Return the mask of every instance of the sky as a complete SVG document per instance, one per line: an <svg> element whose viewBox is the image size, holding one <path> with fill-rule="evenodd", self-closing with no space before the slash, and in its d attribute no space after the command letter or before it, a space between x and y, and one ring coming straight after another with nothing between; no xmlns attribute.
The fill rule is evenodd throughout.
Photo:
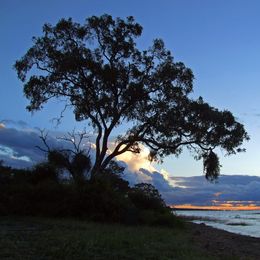
<svg viewBox="0 0 260 260"><path fill-rule="evenodd" d="M151 0L147 1L133 0L102 0L76 0L72 1L62 0L46 0L42 1L24 0L0 0L0 30L1 34L0 51L0 118L10 131L5 132L6 136L0 130L0 144L4 145L6 149L12 146L15 150L16 154L11 155L15 160L26 164L26 157L34 152L28 148L32 142L21 142L17 137L24 138L24 134L28 133L28 129L45 128L60 132L65 132L82 126L75 123L73 115L68 113L57 129L51 119L58 117L60 104L56 102L49 103L41 112L37 112L32 115L24 109L28 103L23 95L22 84L17 78L13 66L16 60L22 57L32 44L32 36L40 36L43 24L47 22L53 24L62 18L72 17L74 21L82 23L86 17L108 13L115 17L120 17L124 18L131 15L143 26L144 30L139 42L141 48L146 48L150 46L154 38L162 38L167 48L172 51L175 61L182 61L186 66L191 68L195 76L193 97L201 96L212 105L220 109L228 109L236 116L237 120L244 124L250 136L251 140L244 145L248 152L241 154L227 157L220 152L221 165L221 174L232 175L253 175L260 176L259 150L260 138L260 46L259 14L260 6L260 0L221 0L217 1L201 0L163 0L159 1ZM166 158L163 164L151 166L161 173L167 172L170 177L182 176L187 177L202 174L203 169L201 161L194 161L187 151L177 159L173 156Z"/></svg>
<svg viewBox="0 0 260 260"><path fill-rule="evenodd" d="M213 182L208 182L203 175L186 177L183 176L177 177L166 171L165 169L157 170L155 166L150 164L146 159L147 154L144 152L139 156L134 155L130 156L125 154L117 158L117 162L125 169L122 177L128 181L131 186L137 183L149 183L155 186L159 191L162 197L168 205L181 208L189 208L193 207L217 209L256 209L260 210L260 177L245 175L221 175L217 181ZM46 154L35 146L45 148L40 140L38 131L22 121L5 121L0 127L0 143L3 147L0 147L0 159L3 159L5 163L17 167L29 167L35 163L43 161ZM50 147L55 147L72 148L70 143L56 137L58 136L63 137L65 133L55 130L49 132L47 138L47 142ZM94 148L89 151L90 158L93 158L95 153ZM82 140L88 149L89 146L89 139Z"/></svg>

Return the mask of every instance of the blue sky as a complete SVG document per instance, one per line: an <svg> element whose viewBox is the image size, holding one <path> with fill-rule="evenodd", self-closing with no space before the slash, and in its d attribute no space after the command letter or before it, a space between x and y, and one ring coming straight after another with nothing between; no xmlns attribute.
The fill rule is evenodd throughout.
<svg viewBox="0 0 260 260"><path fill-rule="evenodd" d="M5 119L17 121L23 120L31 127L36 127L52 129L54 125L49 120L58 115L60 105L54 102L47 105L45 109L32 115L24 109L28 101L23 96L22 87L12 67L16 59L20 58L32 44L31 37L41 35L42 25L46 22L54 24L61 18L71 17L78 22L83 22L86 17L93 15L100 15L106 13L116 16L125 17L131 15L143 26L144 31L139 43L140 47L148 48L154 38L161 38L165 41L166 47L172 51L176 61L181 61L191 68L195 74L194 89L194 97L201 96L212 105L222 109L228 109L244 124L251 138L245 145L247 152L236 156L226 157L221 154L222 174L237 174L260 175L259 151L260 137L260 79L260 33L259 29L260 19L259 13L260 7L260 2L256 0L231 0L227 1L191 0L173 0L153 1L120 0L102 1L76 0L72 1L52 0L39 1L25 0L0 0L0 29L1 35L0 48L1 52L0 65L0 121ZM163 165L156 167L165 169L173 176L202 175L202 163L193 161L187 152L178 158L170 157L166 159ZM58 130L63 131L71 130L75 125L72 114L68 114Z"/></svg>

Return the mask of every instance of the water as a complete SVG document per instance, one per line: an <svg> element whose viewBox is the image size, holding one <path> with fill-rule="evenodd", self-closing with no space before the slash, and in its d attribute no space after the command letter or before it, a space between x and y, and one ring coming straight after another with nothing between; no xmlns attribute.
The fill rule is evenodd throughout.
<svg viewBox="0 0 260 260"><path fill-rule="evenodd" d="M203 210L184 210L180 211L176 211L176 215L192 217L194 223L199 223L197 224L203 223L209 226L216 228L225 230L234 233L256 237L260 237L260 211L217 211L211 210L207 211Z"/></svg>

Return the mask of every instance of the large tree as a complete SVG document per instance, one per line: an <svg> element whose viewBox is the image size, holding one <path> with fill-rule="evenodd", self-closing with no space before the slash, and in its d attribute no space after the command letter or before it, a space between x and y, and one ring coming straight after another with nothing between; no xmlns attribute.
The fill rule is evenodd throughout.
<svg viewBox="0 0 260 260"><path fill-rule="evenodd" d="M46 23L43 27L43 36L33 38L33 45L21 59L16 62L15 67L19 77L24 83L24 93L31 103L26 107L30 111L41 110L43 105L51 99L66 98L66 106L72 107L76 121L86 121L96 132L96 157L91 171L92 176L104 170L115 157L128 151L139 154L141 145L147 146L150 150L149 160L161 160L170 154L179 155L184 147L191 149L195 158L204 158L204 170L207 178L216 178L219 173L219 160L213 150L217 147L221 148L228 154L233 154L242 150L240 146L248 136L242 124L238 123L230 111L221 111L204 102L202 98L194 99L190 97L193 87L193 72L181 62L175 62L170 51L165 48L164 43L161 39L154 40L152 46L145 50L139 50L136 43L136 39L141 36L142 28L140 24L136 23L133 17L113 19L110 15L88 17L83 25L74 22L70 19L62 19L54 26ZM108 144L114 129L123 124L127 129L124 134L117 137L112 151L108 154Z"/></svg>

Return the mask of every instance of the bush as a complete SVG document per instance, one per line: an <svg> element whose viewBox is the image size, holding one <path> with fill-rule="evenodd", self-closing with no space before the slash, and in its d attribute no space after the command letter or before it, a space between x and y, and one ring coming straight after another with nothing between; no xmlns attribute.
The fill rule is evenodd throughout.
<svg viewBox="0 0 260 260"><path fill-rule="evenodd" d="M126 193L121 192L117 187L112 185L112 183L107 180L107 178L99 178L86 184L83 191L81 191L81 201L85 208L85 211L88 211L91 218L95 220L106 221L119 222L123 222L126 214L129 203L129 199L127 198Z"/></svg>
<svg viewBox="0 0 260 260"><path fill-rule="evenodd" d="M150 210L162 212L165 211L166 205L164 201L161 197L158 191L152 184L142 183L134 186L129 193L129 196L131 200L137 208L145 210Z"/></svg>
<svg viewBox="0 0 260 260"><path fill-rule="evenodd" d="M64 183L59 180L58 171L51 165L47 163L42 163L37 165L31 170L17 170L6 167L0 171L0 187L2 195L0 198L0 215L33 215L55 217L68 217L85 218L96 221L107 222L118 222L128 224L163 225L168 226L176 226L177 218L172 214L171 209L166 206L158 191L153 185L144 183L135 185L133 188L129 188L129 183L121 178L122 168L115 165L88 181L78 185L74 182L70 182Z"/></svg>
<svg viewBox="0 0 260 260"><path fill-rule="evenodd" d="M48 181L59 183L59 175L58 171L55 167L50 164L46 162L47 163L41 163L36 165L32 170L30 174L30 182L32 182L32 184L37 184Z"/></svg>
<svg viewBox="0 0 260 260"><path fill-rule="evenodd" d="M173 227L182 228L184 226L184 222L182 220L172 213L171 209L168 209L170 210L163 212L165 213L158 214L156 219L153 225L165 226L169 227Z"/></svg>

